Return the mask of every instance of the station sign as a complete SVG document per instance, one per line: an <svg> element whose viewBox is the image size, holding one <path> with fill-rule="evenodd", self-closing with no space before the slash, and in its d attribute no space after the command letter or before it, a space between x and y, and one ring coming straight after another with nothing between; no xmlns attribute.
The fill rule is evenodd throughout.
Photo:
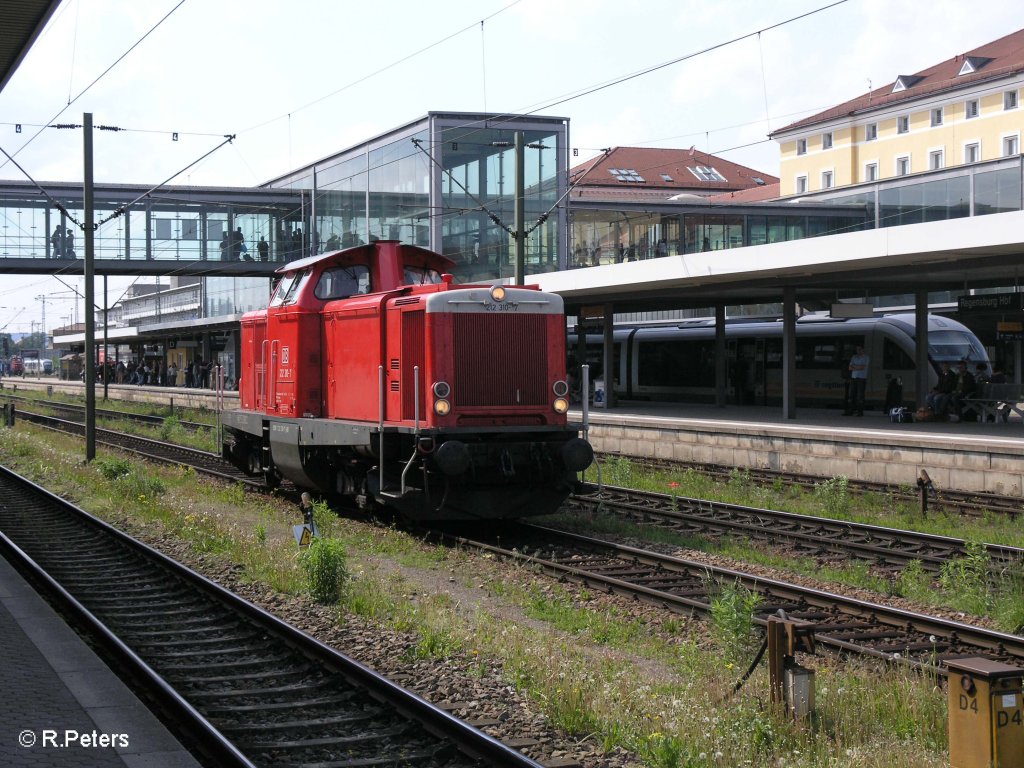
<svg viewBox="0 0 1024 768"><path fill-rule="evenodd" d="M1024 323L1020 322L1003 321L997 323L997 340L1002 341L1019 341L1024 340Z"/></svg>
<svg viewBox="0 0 1024 768"><path fill-rule="evenodd" d="M1019 311L1024 310L1024 293L1018 292L1007 292L1003 293L979 294L958 297L958 312L996 312Z"/></svg>

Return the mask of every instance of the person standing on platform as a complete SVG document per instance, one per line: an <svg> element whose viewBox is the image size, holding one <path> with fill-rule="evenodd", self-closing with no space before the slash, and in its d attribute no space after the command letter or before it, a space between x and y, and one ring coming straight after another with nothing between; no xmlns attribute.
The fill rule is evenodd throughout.
<svg viewBox="0 0 1024 768"><path fill-rule="evenodd" d="M261 236L257 246L259 261L264 262L269 261L269 245L266 240L265 236Z"/></svg>
<svg viewBox="0 0 1024 768"><path fill-rule="evenodd" d="M850 374L850 404L853 415L863 416L866 385L870 360L862 345L857 345L854 354L851 358L849 366Z"/></svg>

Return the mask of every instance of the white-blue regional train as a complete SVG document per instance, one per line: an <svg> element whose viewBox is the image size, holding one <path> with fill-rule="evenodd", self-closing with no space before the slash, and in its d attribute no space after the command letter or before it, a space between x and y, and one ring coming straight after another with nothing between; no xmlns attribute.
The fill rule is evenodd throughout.
<svg viewBox="0 0 1024 768"><path fill-rule="evenodd" d="M843 407L846 385L844 373L857 345L863 345L871 360L865 398L869 407L884 408L891 393L890 384L894 379L902 386L902 404L915 403L915 318L912 312L867 318L841 319L811 315L796 320L796 404L819 407ZM674 324L615 328L613 353L614 391L621 400L713 402L715 397L715 329L713 320L693 320ZM726 326L727 388L729 402L747 405L780 405L782 396L782 321L729 321ZM939 363L967 360L973 373L977 362L989 362L985 348L972 331L959 322L939 315L928 315L929 389L936 382ZM592 380L601 375L603 340L600 333L587 333L587 356ZM576 362L577 339L571 334L568 346L571 370Z"/></svg>

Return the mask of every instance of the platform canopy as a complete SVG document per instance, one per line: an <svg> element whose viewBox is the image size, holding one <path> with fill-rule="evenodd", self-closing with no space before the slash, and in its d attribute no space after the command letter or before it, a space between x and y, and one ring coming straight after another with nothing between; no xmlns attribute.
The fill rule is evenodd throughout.
<svg viewBox="0 0 1024 768"><path fill-rule="evenodd" d="M0 12L0 92L5 87L59 5L62 0L4 0Z"/></svg>

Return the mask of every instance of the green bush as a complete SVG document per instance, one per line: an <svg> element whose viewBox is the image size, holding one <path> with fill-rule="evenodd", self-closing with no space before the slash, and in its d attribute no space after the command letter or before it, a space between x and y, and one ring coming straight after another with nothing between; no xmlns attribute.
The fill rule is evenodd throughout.
<svg viewBox="0 0 1024 768"><path fill-rule="evenodd" d="M815 490L815 494L822 504L826 516L835 518L845 516L849 513L850 505L850 498L847 478L843 476L837 476L818 485Z"/></svg>
<svg viewBox="0 0 1024 768"><path fill-rule="evenodd" d="M758 594L737 583L723 585L711 601L711 618L714 636L722 647L725 658L732 663L745 664L752 658L760 639L754 619L754 615L761 599Z"/></svg>
<svg viewBox="0 0 1024 768"><path fill-rule="evenodd" d="M105 479L109 481L115 481L128 475L134 469L132 464L127 458L113 457L101 457L94 459L93 464Z"/></svg>
<svg viewBox="0 0 1024 768"><path fill-rule="evenodd" d="M347 562L347 554L341 541L327 538L314 538L310 547L303 552L300 559L301 564L307 575L309 593L318 602L327 604L337 602L345 592L350 575Z"/></svg>

